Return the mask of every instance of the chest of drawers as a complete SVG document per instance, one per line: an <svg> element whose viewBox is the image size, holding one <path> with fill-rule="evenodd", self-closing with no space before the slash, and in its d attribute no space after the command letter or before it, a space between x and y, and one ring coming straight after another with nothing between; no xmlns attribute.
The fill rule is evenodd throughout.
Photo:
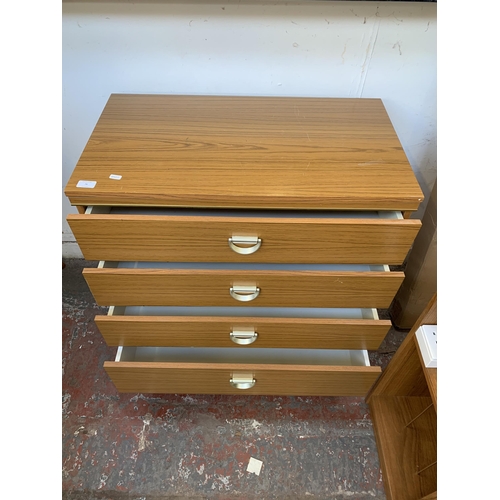
<svg viewBox="0 0 500 500"><path fill-rule="evenodd" d="M403 273L389 271L389 265L401 265L419 229L421 222L408 218L424 198L380 99L343 99L148 95L112 94L107 103L64 191L79 213L67 218L85 259L100 261L97 268L84 269L84 276L98 305L109 306L109 314L94 319L107 343L118 348L116 359L104 362L104 367L120 392L179 393L313 395L365 395L380 373L380 368L369 366L367 350L378 348L391 324L378 318L376 308L388 308L402 281Z"/></svg>

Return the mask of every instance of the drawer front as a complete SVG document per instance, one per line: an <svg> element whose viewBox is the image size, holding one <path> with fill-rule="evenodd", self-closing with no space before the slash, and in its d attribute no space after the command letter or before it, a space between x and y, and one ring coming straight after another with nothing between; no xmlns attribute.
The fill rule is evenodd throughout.
<svg viewBox="0 0 500 500"><path fill-rule="evenodd" d="M336 263L402 264L421 225L420 221L399 219L283 218L178 216L86 214L68 216L67 220L86 260L133 261L212 262ZM249 237L255 239L248 242L244 240Z"/></svg>
<svg viewBox="0 0 500 500"><path fill-rule="evenodd" d="M257 365L191 363L133 362L104 362L104 368L120 392L139 393L242 394L266 395L319 396L364 396L381 373L380 367L341 366ZM240 389L231 384L231 380L244 380L248 376L256 382L251 388Z"/></svg>
<svg viewBox="0 0 500 500"><path fill-rule="evenodd" d="M195 317L171 316L113 316L96 316L95 321L108 345L115 346L229 347L240 348L299 348L322 349L359 349L376 350L392 325L390 321L369 319L280 318L246 317L221 317L199 316Z"/></svg>
<svg viewBox="0 0 500 500"><path fill-rule="evenodd" d="M118 306L137 305L159 306L163 305L182 306L243 306L248 305L262 307L375 308L388 308L404 277L403 272L351 272L305 271L255 271L180 269L101 269L84 269L83 274L97 303L104 306L114 305Z"/></svg>

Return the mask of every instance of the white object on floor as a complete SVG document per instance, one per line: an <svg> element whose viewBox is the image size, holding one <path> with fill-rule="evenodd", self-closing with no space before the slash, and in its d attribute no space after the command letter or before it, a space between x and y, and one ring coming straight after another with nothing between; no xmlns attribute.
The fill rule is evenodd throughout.
<svg viewBox="0 0 500 500"><path fill-rule="evenodd" d="M251 457L249 461L249 463L247 467L247 472L250 472L256 474L256 475L260 475L261 467L262 469L263 462L252 457Z"/></svg>

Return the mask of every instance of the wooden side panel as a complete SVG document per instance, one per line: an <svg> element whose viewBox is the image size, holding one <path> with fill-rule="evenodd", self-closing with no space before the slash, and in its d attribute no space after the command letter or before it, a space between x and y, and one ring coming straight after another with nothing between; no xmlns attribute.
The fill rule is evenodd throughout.
<svg viewBox="0 0 500 500"><path fill-rule="evenodd" d="M367 397L367 402L370 402L371 395L398 396L418 396L429 395L429 389L424 372L423 366L419 349L415 336L415 332L422 324L437 324L437 295L435 295L423 312L400 346L388 365L383 374L371 390ZM437 391L437 376L436 378L435 390Z"/></svg>
<svg viewBox="0 0 500 500"><path fill-rule="evenodd" d="M103 365L119 392L217 394L324 396L364 396L381 372L379 367L347 367L284 365L263 365L184 363L107 362ZM229 378L238 373L251 373L256 381L252 388L243 390L232 387Z"/></svg>
<svg viewBox="0 0 500 500"><path fill-rule="evenodd" d="M297 318L221 317L114 316L97 316L94 320L108 345L164 347L189 347L282 348L335 349L359 349L376 350L384 338L391 325L390 321L376 320L321 319ZM235 343L230 339L230 331L247 328L252 329L257 333L257 338L253 343L242 346Z"/></svg>
<svg viewBox="0 0 500 500"><path fill-rule="evenodd" d="M424 368L424 373L429 390L435 409L437 412L437 368Z"/></svg>
<svg viewBox="0 0 500 500"><path fill-rule="evenodd" d="M436 490L437 478L437 417L430 398L426 397L396 397L374 396L370 401L370 409L374 425L378 451L380 456L386 494L389 500L418 500Z"/></svg>
<svg viewBox="0 0 500 500"><path fill-rule="evenodd" d="M399 290L389 311L393 322L398 328L410 330L437 290L437 186L435 182L422 219L422 226L414 242L405 264L405 278Z"/></svg>
<svg viewBox="0 0 500 500"><path fill-rule="evenodd" d="M428 305L423 312L421 318L417 322L418 326L427 324L430 325L437 324L437 294L435 294L431 300Z"/></svg>
<svg viewBox="0 0 500 500"><path fill-rule="evenodd" d="M133 261L231 262L320 263L402 264L421 225L419 220L298 219L182 216L123 215L68 215L67 220L86 260ZM261 247L254 253L247 255L236 254L228 245L228 238L236 235L260 237L262 241Z"/></svg>
<svg viewBox="0 0 500 500"><path fill-rule="evenodd" d="M384 371L385 376L378 381L377 385L372 388L373 394L382 394L386 396L403 396L407 395L418 396L428 396L429 393L424 374L418 353L418 346L409 333L393 357L390 363ZM370 401L371 393L368 396L368 402Z"/></svg>
<svg viewBox="0 0 500 500"><path fill-rule="evenodd" d="M429 494L424 497L423 497L419 500L437 500L437 491L434 492Z"/></svg>
<svg viewBox="0 0 500 500"><path fill-rule="evenodd" d="M385 490L389 500L410 500L435 499L437 487L437 369L426 368L422 361L415 332L422 324L437 324L437 294L429 303L366 398L370 407L384 479Z"/></svg>
<svg viewBox="0 0 500 500"><path fill-rule="evenodd" d="M215 306L302 307L338 307L383 308L388 307L404 276L404 273L374 272L256 271L132 269L84 269L83 274L98 305L134 305ZM246 285L257 286L261 293L253 300L244 303L235 299L230 295L230 288L236 285Z"/></svg>

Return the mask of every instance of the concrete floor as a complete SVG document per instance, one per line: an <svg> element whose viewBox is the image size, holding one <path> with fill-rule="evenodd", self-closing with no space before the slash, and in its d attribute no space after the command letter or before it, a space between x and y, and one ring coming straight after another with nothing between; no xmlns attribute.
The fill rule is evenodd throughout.
<svg viewBox="0 0 500 500"><path fill-rule="evenodd" d="M93 321L94 315L108 312L95 304L81 273L83 267L95 267L97 263L71 258L62 271L63 292L62 461L62 480L63 500L76 500L245 499L386 499L369 410L362 397L288 397L119 394L102 367L104 361L113 359L117 349L107 346ZM370 354L371 363L384 368L407 333L391 329L379 350ZM246 470L251 457L263 463L259 476Z"/></svg>

